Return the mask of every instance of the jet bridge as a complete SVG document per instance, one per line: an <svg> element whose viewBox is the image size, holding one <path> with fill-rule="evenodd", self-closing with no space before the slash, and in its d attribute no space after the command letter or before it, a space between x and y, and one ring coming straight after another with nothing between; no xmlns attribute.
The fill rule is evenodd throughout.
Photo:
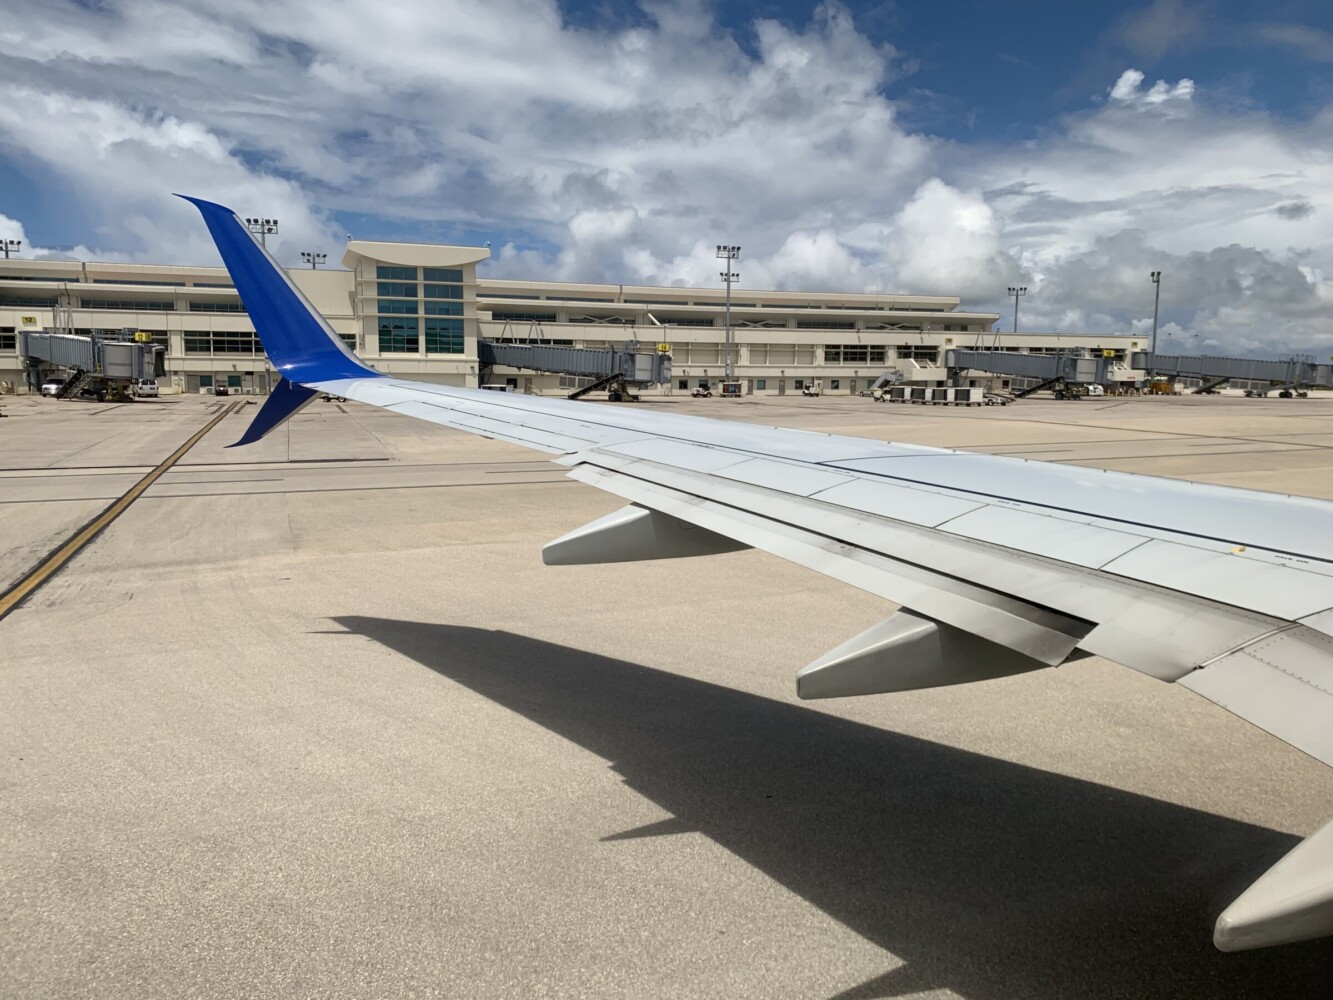
<svg viewBox="0 0 1333 1000"><path fill-rule="evenodd" d="M644 349L635 341L602 349L556 346L544 344L511 344L478 340L478 364L484 369L497 366L593 379L592 383L569 394L572 399L600 389L607 389L613 400L634 398L630 390L651 385L669 384L671 377L671 357L668 351Z"/></svg>
<svg viewBox="0 0 1333 1000"><path fill-rule="evenodd" d="M1333 388L1333 364L1316 364L1312 357L1297 356L1281 360L1266 360L1212 356L1161 355L1148 352L1136 352L1132 357L1132 365L1159 377L1200 379L1201 383L1219 385L1227 381L1245 381L1266 383L1276 389L1313 387Z"/></svg>
<svg viewBox="0 0 1333 1000"><path fill-rule="evenodd" d="M1017 399L1043 388L1052 388L1058 398L1077 398L1087 394L1089 386L1106 386L1112 383L1113 360L1105 357L1088 357L1080 350L1056 354L1030 354L1011 352L954 349L946 352L946 366L949 371L951 384L957 385L965 371L980 371L988 374L1033 380L1034 385L1015 394Z"/></svg>
<svg viewBox="0 0 1333 1000"><path fill-rule="evenodd" d="M86 387L99 388L104 392L110 387L125 386L136 380L164 375L165 348L150 342L136 341L134 331L125 330L105 333L97 332L90 336L51 332L19 331L18 353L24 360L29 389L39 392L43 377L43 368L63 369L67 379L57 396L64 397Z"/></svg>

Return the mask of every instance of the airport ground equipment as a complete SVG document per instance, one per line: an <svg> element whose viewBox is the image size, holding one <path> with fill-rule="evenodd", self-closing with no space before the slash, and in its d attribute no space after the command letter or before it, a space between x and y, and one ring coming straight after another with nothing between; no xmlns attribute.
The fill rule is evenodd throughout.
<svg viewBox="0 0 1333 1000"><path fill-rule="evenodd" d="M56 398L68 398L77 394L92 395L104 400L107 396L130 398L129 388L140 379L164 375L164 348L153 343L134 340L134 331L125 330L88 336L53 332L19 331L19 354L24 360L29 386L34 391L40 391L44 370L59 369L66 373L65 383L56 394Z"/></svg>
<svg viewBox="0 0 1333 1000"><path fill-rule="evenodd" d="M575 390L567 398L576 399L595 391L606 390L611 401L638 399L632 389L671 383L671 355L660 349L645 349L634 341L602 349L559 346L544 344L512 344L478 340L478 361L482 369L504 366L510 368L593 379L592 383Z"/></svg>
<svg viewBox="0 0 1333 1000"><path fill-rule="evenodd" d="M1007 405L1009 398L988 392L980 387L958 387L954 386L934 387L900 385L891 385L887 390L875 390L872 397L876 402L917 403L935 405Z"/></svg>
<svg viewBox="0 0 1333 1000"><path fill-rule="evenodd" d="M890 387L905 381L905 375L897 368L887 370L876 379L867 390L863 390L860 395L869 396L879 403L885 401Z"/></svg>
<svg viewBox="0 0 1333 1000"><path fill-rule="evenodd" d="M1148 352L1137 352L1132 355L1131 366L1168 379L1190 378L1199 380L1211 389L1230 380L1266 383L1268 388L1251 389L1249 394L1262 396L1271 391L1281 392L1312 388L1333 389L1333 364L1318 364L1309 356L1295 356L1280 360L1268 360L1214 356L1165 355Z"/></svg>
<svg viewBox="0 0 1333 1000"><path fill-rule="evenodd" d="M590 410L576 403L414 381L374 371L358 359L229 208L192 198L203 217L270 358L282 376L242 439L258 441L321 391L546 453L575 480L620 497L628 507L550 544L550 559L571 565L610 557L669 558L741 545L760 549L881 597L901 609L808 665L797 676L798 693L807 698L867 695L962 683L1055 667L1091 654L1191 690L1328 765L1333 763L1333 503L1324 500L1059 464L630 408ZM1333 821L1280 859L1217 917L1213 942L1224 951L1256 948L1333 934ZM1088 890L1085 919L1152 923L1153 910L1109 914L1106 901ZM1097 866L1097 837L1056 852L1083 851L1077 866Z"/></svg>

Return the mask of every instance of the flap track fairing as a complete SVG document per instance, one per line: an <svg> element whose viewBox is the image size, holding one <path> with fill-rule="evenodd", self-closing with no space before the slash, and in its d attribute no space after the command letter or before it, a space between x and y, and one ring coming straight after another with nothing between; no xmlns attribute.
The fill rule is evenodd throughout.
<svg viewBox="0 0 1333 1000"><path fill-rule="evenodd" d="M797 695L803 699L842 697L906 691L965 683L1011 675L1045 667L1047 663L939 621L903 609L832 650L801 670L797 677Z"/></svg>
<svg viewBox="0 0 1333 1000"><path fill-rule="evenodd" d="M549 542L543 549L543 562L548 565L576 565L676 558L707 555L743 550L751 546L634 503Z"/></svg>

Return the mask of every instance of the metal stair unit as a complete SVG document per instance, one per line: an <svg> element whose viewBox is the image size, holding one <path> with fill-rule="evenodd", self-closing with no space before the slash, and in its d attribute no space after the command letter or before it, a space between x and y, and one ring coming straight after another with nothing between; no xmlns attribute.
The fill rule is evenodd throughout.
<svg viewBox="0 0 1333 1000"><path fill-rule="evenodd" d="M88 382L90 373L81 368L75 367L64 383L55 393L55 398L62 399L66 398L75 392Z"/></svg>

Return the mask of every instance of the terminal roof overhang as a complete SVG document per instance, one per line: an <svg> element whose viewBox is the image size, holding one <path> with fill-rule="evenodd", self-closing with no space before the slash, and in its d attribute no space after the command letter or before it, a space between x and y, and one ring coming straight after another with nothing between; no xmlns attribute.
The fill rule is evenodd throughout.
<svg viewBox="0 0 1333 1000"><path fill-rule="evenodd" d="M490 257L490 248L447 245L350 240L342 260L345 267L354 270L362 258L382 263L406 266L455 267L477 263Z"/></svg>

